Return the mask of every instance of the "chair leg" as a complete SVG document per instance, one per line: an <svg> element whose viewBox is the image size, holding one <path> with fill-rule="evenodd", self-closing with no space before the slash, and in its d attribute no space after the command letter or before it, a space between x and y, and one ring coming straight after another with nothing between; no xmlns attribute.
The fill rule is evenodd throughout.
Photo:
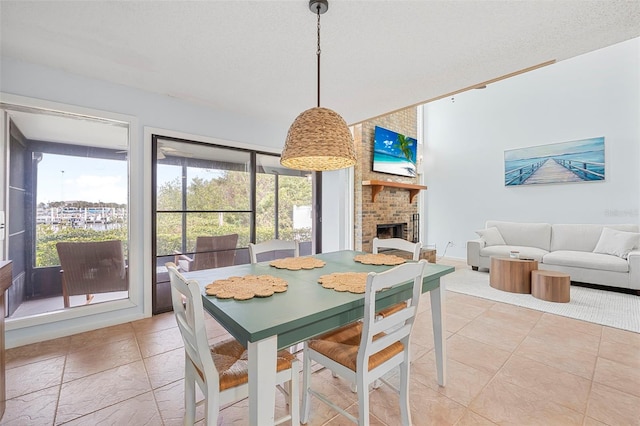
<svg viewBox="0 0 640 426"><path fill-rule="evenodd" d="M358 425L369 425L369 387L365 380L365 375L361 372L356 372L356 384L358 391Z"/></svg>
<svg viewBox="0 0 640 426"><path fill-rule="evenodd" d="M400 366L400 407L402 423L404 425L411 425L410 403L409 398L409 358L405 353L405 360Z"/></svg>
<svg viewBox="0 0 640 426"><path fill-rule="evenodd" d="M219 403L219 399L212 397L218 392L217 383L215 386L209 382L205 382L203 391L205 399L205 424L208 426L217 426L220 408Z"/></svg>
<svg viewBox="0 0 640 426"><path fill-rule="evenodd" d="M300 368L299 361L295 360L292 364L291 368L291 372L292 376L288 386L289 390L289 407L291 418L291 425L300 425L300 409L299 390Z"/></svg>
<svg viewBox="0 0 640 426"><path fill-rule="evenodd" d="M311 384L311 361L309 358L309 351L306 343L304 343L303 356L303 390L302 388L303 396L301 414L300 422L303 424L307 424L310 416L311 400L310 386Z"/></svg>
<svg viewBox="0 0 640 426"><path fill-rule="evenodd" d="M444 284L441 282L440 287L430 292L430 296L432 319L432 326L434 338L434 349L436 358L437 376L437 381L440 386L446 386L446 341L444 320L445 320L443 299L445 292Z"/></svg>
<svg viewBox="0 0 640 426"><path fill-rule="evenodd" d="M196 394L195 389L196 383L193 368L189 363L188 358L185 362L185 376L184 383L185 387L184 394L184 407L185 411L184 420L184 425L192 425L195 423L196 403Z"/></svg>
<svg viewBox="0 0 640 426"><path fill-rule="evenodd" d="M70 306L70 297L69 297L65 280L64 274L62 274L62 279L61 277L62 284L62 288L63 298L64 308L69 308Z"/></svg>

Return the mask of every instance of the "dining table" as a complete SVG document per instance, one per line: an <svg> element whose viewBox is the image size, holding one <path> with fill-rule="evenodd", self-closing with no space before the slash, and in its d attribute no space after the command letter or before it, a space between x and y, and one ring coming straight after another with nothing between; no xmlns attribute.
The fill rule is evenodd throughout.
<svg viewBox="0 0 640 426"><path fill-rule="evenodd" d="M246 264L189 272L184 274L186 278L196 280L201 288L204 309L248 350L249 421L250 425L265 425L274 423L276 379L276 355L278 350L287 348L331 330L363 318L364 314L364 294L338 291L322 287L318 282L319 276L341 272L382 272L394 266L364 264L355 261L354 257L363 252L350 250L342 250L312 255L326 263L323 267L298 270L278 269L265 262ZM438 384L444 387L446 378L446 352L444 322L444 285L440 278L454 271L454 267L430 263L426 266L422 286L422 293L429 293L430 299ZM224 299L206 295L205 286L217 280L246 275L269 275L286 280L288 284L287 290L268 297L256 297L246 300ZM409 283L380 292L376 298L376 309L381 309L411 298L412 287ZM418 316L414 326L420 326Z"/></svg>

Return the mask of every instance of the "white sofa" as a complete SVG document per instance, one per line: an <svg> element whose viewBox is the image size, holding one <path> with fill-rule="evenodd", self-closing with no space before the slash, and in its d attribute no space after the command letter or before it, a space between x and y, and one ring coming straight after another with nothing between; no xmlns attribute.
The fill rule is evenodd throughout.
<svg viewBox="0 0 640 426"><path fill-rule="evenodd" d="M631 234L621 234L610 230L639 233L639 226L634 224L603 225L599 224L566 224L524 223L497 221L486 221L485 230L477 231L485 236L467 242L467 263L475 270L482 268L490 269L490 256L508 257L511 250L520 251L520 258L532 258L539 262L539 269L559 271L570 275L571 281L617 287L636 290L640 296L640 239ZM628 238L634 238L636 242L626 256L602 253L603 244L606 243L603 231L606 227L609 245L618 244L624 239L628 243ZM496 228L504 241L496 240L495 229L489 228ZM599 252L593 252L597 247ZM611 239L613 233L615 238Z"/></svg>

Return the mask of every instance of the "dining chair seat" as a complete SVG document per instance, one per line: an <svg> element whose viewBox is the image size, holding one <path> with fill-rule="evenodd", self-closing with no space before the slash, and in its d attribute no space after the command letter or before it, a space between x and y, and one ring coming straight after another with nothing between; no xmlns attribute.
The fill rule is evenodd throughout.
<svg viewBox="0 0 640 426"><path fill-rule="evenodd" d="M402 310L406 307L406 302L400 302L400 303L390 306L377 312L377 315L382 318L390 316Z"/></svg>
<svg viewBox="0 0 640 426"><path fill-rule="evenodd" d="M357 365L357 358L362 336L362 322L353 323L348 325L327 333L318 338L309 340L308 344L309 348L333 360L355 372ZM400 342L394 342L394 343L370 356L368 363L368 369L372 370L403 351L405 346ZM375 341L384 336L386 333L379 333L372 339Z"/></svg>
<svg viewBox="0 0 640 426"><path fill-rule="evenodd" d="M211 352L213 360L219 375L219 385L221 391L248 383L248 350L234 338L231 338L211 345ZM277 362L276 371L280 372L291 368L291 365L295 358L292 354L285 350L280 350L277 355Z"/></svg>

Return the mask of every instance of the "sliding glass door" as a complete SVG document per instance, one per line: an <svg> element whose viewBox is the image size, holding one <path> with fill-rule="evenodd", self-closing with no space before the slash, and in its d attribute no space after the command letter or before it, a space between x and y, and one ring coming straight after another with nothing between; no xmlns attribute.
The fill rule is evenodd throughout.
<svg viewBox="0 0 640 426"><path fill-rule="evenodd" d="M311 254L312 226L311 216L312 204L312 180L309 174L284 168L279 163L279 155L154 135L151 140L154 159L153 178L153 253L155 271L153 285L153 313L171 310L170 287L164 263L175 262L183 271L249 263L248 244L276 238L289 240L298 239L301 243L301 254Z"/></svg>

